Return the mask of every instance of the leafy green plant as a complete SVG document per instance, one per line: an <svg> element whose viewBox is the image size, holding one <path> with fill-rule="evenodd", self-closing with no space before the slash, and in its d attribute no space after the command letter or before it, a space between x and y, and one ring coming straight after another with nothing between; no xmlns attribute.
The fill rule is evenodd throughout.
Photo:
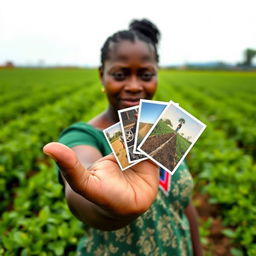
<svg viewBox="0 0 256 256"><path fill-rule="evenodd" d="M38 69L14 69L0 71L0 143L0 255L73 255L80 236L84 234L84 229L67 208L61 186L57 180L55 166L42 153L41 149L47 142L57 140L59 133L73 122L90 119L106 108L105 96L101 93L95 70L75 69ZM256 128L255 111L256 73L180 71L162 70L159 75L159 88L155 98L164 101L172 100L207 124L207 128L190 152L188 163L200 192L209 195L209 203L218 205L220 210L219 214L225 227L223 234L234 242L237 247L230 250L233 256L248 255L256 255L256 233L255 229L256 217L256 172L255 157ZM205 222L201 221L200 233L202 242L206 245L212 222L211 217ZM169 130L170 126L165 123L161 129Z"/></svg>

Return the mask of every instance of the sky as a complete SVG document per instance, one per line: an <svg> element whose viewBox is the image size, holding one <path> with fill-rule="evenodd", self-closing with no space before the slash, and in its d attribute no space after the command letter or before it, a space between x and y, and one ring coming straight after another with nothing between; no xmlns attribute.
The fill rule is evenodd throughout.
<svg viewBox="0 0 256 256"><path fill-rule="evenodd" d="M162 35L159 47L160 66L192 63L222 61L232 64L242 61L243 51L247 48L256 48L256 0L250 0L131 0L127 1L115 0L15 0L0 0L0 65L10 60L19 65L65 65L96 66L100 65L100 50L107 37L116 31L126 29L132 19L148 18L158 26Z"/></svg>
<svg viewBox="0 0 256 256"><path fill-rule="evenodd" d="M167 107L167 108L161 117L163 120L168 119L170 120L175 130L179 123L180 122L178 122L181 117L185 120L185 125L184 123L178 132L179 134L183 133L185 138L186 137L191 136L191 140L190 141L194 142L194 141L198 136L201 132L204 126L201 122L196 120L195 118L190 116L190 114L188 114L179 107L176 106L172 104Z"/></svg>
<svg viewBox="0 0 256 256"><path fill-rule="evenodd" d="M150 123L152 124L156 122L162 112L165 108L167 104L162 104L156 103L158 104L151 102L142 102L141 104L141 108L140 113L139 122L146 123Z"/></svg>
<svg viewBox="0 0 256 256"><path fill-rule="evenodd" d="M113 136L116 132L121 132L121 127L120 122L119 122L115 124L109 128L108 128L107 132L112 138Z"/></svg>

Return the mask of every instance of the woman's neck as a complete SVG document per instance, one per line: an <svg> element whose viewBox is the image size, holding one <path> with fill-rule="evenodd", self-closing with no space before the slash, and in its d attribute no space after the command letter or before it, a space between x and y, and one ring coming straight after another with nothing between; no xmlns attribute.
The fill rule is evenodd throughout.
<svg viewBox="0 0 256 256"><path fill-rule="evenodd" d="M108 109L103 112L88 122L90 124L96 128L101 130L105 129L118 122L119 122L118 112L117 111L112 108L114 107L109 106Z"/></svg>
<svg viewBox="0 0 256 256"><path fill-rule="evenodd" d="M106 120L107 119L113 124L118 123L116 122L120 122L119 121L118 111L115 109L110 105L109 105L107 110L103 113L105 113Z"/></svg>

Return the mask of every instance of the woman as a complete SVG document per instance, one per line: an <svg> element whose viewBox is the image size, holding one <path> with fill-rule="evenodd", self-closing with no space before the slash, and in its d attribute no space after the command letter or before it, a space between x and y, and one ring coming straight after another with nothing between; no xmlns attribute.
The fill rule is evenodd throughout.
<svg viewBox="0 0 256 256"><path fill-rule="evenodd" d="M196 214L191 202L192 180L184 162L172 176L171 189L169 189L170 181L168 174L162 171L160 175L160 183L164 189L158 191L159 183L159 168L149 160L143 161L122 173L104 137L102 130L114 124L119 121L117 111L124 108L138 105L140 99L152 99L157 87L157 76L158 60L157 45L160 34L154 24L147 20L134 21L130 24L130 29L126 31L119 31L107 39L101 50L101 66L99 70L100 78L109 102L108 109L87 123L77 123L68 128L61 134L60 143L49 143L44 148L44 152L56 161L61 171L61 176L65 186L65 193L68 204L71 210L76 217L86 224L87 235L79 242L78 251L80 255L193 255L202 255L196 220Z"/></svg>

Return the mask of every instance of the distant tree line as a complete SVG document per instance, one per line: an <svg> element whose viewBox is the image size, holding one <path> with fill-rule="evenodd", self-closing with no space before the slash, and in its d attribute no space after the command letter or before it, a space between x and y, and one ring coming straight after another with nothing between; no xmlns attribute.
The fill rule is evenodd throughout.
<svg viewBox="0 0 256 256"><path fill-rule="evenodd" d="M253 58L256 56L256 51L255 49L247 48L244 52L244 59L243 64L244 66L248 66L251 67L252 65Z"/></svg>

